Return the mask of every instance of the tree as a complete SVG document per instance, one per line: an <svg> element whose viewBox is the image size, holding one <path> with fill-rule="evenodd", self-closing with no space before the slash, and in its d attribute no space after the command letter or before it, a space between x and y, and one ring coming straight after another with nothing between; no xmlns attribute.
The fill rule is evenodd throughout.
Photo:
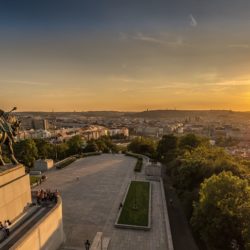
<svg viewBox="0 0 250 250"><path fill-rule="evenodd" d="M112 152L118 152L119 150L116 144L112 142L111 138L108 136L104 136L100 137L100 138L96 140L96 143L100 151L107 153Z"/></svg>
<svg viewBox="0 0 250 250"><path fill-rule="evenodd" d="M198 194L200 185L205 179L210 177L215 174L218 174L224 171L230 171L235 175L241 178L245 178L249 172L246 165L240 162L235 160L233 157L226 153L224 149L205 144L191 150L179 150L177 155L172 161L168 162L166 169L172 180L173 185L177 190L182 203L185 208L186 215L189 220L192 215L193 209L192 205L194 201L198 201Z"/></svg>
<svg viewBox="0 0 250 250"><path fill-rule="evenodd" d="M30 168L33 167L34 163L34 162L38 157L38 151L35 143L34 140L30 139L26 139L15 144L14 147L15 154L18 160L26 166Z"/></svg>
<svg viewBox="0 0 250 250"><path fill-rule="evenodd" d="M140 138L135 138L128 146L128 150L135 153L139 154L143 154L148 156L151 157L155 157L156 151L156 144L154 140L147 138L142 137Z"/></svg>
<svg viewBox="0 0 250 250"><path fill-rule="evenodd" d="M69 155L69 148L68 144L64 143L59 143L61 144L55 144L54 146L54 150L55 156L54 154L53 159L54 159L58 160L57 159L61 160L65 158Z"/></svg>
<svg viewBox="0 0 250 250"><path fill-rule="evenodd" d="M168 169L171 174L174 183L176 187L183 190L187 190L191 191L196 188L198 188L205 178L209 178L214 174L218 174L224 171L231 171L235 175L240 177L244 176L246 172L246 168L241 164L237 162L221 148L213 147L201 146L196 148L191 151L187 151L178 157L170 164Z"/></svg>
<svg viewBox="0 0 250 250"><path fill-rule="evenodd" d="M198 137L197 135L193 134L188 134L180 138L179 144L179 148L183 149L187 149L190 150L196 148L202 144L203 143L207 143L208 145L208 140L204 138Z"/></svg>
<svg viewBox="0 0 250 250"><path fill-rule="evenodd" d="M67 141L68 148L69 147L68 151L70 155L78 154L82 152L83 144L84 142L82 138L80 137L82 136L77 135L72 137Z"/></svg>
<svg viewBox="0 0 250 250"><path fill-rule="evenodd" d="M202 183L199 195L199 202L195 203L194 208L194 212L191 220L191 224L196 234L206 245L208 249L232 249L231 245L233 242L237 244L240 249L250 249L250 189L247 181L235 176L230 172L223 172L218 175L214 175Z"/></svg>
<svg viewBox="0 0 250 250"><path fill-rule="evenodd" d="M160 141L159 142L157 148L158 157L161 159L163 159L165 161L169 161L173 160L176 155L176 152L178 148L178 138L172 134L167 134L169 135L164 135Z"/></svg>
<svg viewBox="0 0 250 250"><path fill-rule="evenodd" d="M111 149L110 147L109 138L103 136L103 137L100 138L95 141L95 143L98 149L95 151L101 151L105 153L109 153Z"/></svg>
<svg viewBox="0 0 250 250"><path fill-rule="evenodd" d="M221 178L222 173L229 172L234 181L224 186L235 187L234 182L244 182L247 187L247 183L242 180L245 178L249 180L249 163L241 161L229 155L224 149L210 145L207 139L190 134L179 138L179 139L172 135L165 135L159 142L157 150L160 159L166 162L166 171L170 176L179 196L188 218L192 218L191 222L196 236L207 246L202 248L215 250L224 249L232 249L230 245L232 243L238 244L241 249L250 249L250 215L249 198L245 197L238 199L237 193L244 193L244 187L237 185L234 192L229 188L222 188L219 184L215 183L211 184L207 190L203 191L203 185L206 181L216 177L217 175ZM202 206L201 192L207 193L211 191L211 197L217 198L207 205ZM221 208L216 205L224 203L228 205L228 209ZM227 183L225 180L217 183ZM249 193L249 186L245 190ZM240 211L237 216L238 208ZM244 203L247 200L248 198L248 202Z"/></svg>
<svg viewBox="0 0 250 250"><path fill-rule="evenodd" d="M128 139L126 138L128 137L123 134L117 134L110 136L111 139L118 140L123 140Z"/></svg>
<svg viewBox="0 0 250 250"><path fill-rule="evenodd" d="M35 139L34 141L36 145L38 152L38 157L42 159L50 158L54 158L54 148L52 144L43 139Z"/></svg>
<svg viewBox="0 0 250 250"><path fill-rule="evenodd" d="M86 147L84 148L84 152L95 152L99 151L99 149L95 141L93 140L92 140L88 142Z"/></svg>

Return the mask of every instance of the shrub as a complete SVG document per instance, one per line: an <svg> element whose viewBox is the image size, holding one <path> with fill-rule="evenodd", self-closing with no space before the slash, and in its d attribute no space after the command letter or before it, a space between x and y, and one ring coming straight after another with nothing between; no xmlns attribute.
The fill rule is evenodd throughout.
<svg viewBox="0 0 250 250"><path fill-rule="evenodd" d="M134 171L137 172L141 172L142 167L143 163L143 160L142 159L138 159L135 166Z"/></svg>
<svg viewBox="0 0 250 250"><path fill-rule="evenodd" d="M59 169L61 169L69 165L75 161L76 159L76 157L70 157L68 158L67 158L64 160L56 164L56 168Z"/></svg>

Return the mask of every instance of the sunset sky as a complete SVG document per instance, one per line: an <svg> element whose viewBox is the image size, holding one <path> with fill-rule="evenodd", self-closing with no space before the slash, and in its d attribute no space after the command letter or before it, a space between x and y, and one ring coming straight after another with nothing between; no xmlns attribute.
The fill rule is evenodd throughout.
<svg viewBox="0 0 250 250"><path fill-rule="evenodd" d="M244 0L130 0L125 1L87 0L1 0L0 5L0 108L7 110L16 105L20 111L30 110L43 111L60 111L109 110L136 111L140 110L173 108L182 109L219 109L250 110L250 0Z"/></svg>

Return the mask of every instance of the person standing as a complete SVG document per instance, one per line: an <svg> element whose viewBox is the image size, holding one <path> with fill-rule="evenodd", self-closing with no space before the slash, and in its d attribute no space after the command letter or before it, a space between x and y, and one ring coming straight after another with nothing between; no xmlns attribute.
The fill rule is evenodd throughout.
<svg viewBox="0 0 250 250"><path fill-rule="evenodd" d="M90 249L90 244L89 240L86 240L85 243L85 249L88 250Z"/></svg>
<svg viewBox="0 0 250 250"><path fill-rule="evenodd" d="M7 238L8 237L10 233L9 226L10 228L10 225L8 221L5 221L4 225L4 229L6 233Z"/></svg>

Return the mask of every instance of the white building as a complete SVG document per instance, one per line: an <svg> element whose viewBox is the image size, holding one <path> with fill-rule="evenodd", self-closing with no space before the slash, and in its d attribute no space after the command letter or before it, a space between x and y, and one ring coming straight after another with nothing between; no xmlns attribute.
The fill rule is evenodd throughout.
<svg viewBox="0 0 250 250"><path fill-rule="evenodd" d="M121 135L121 134L125 136L126 137L130 136L129 135L129 129L125 127L121 127L123 128L112 128L108 129L108 134L111 136L117 135Z"/></svg>

